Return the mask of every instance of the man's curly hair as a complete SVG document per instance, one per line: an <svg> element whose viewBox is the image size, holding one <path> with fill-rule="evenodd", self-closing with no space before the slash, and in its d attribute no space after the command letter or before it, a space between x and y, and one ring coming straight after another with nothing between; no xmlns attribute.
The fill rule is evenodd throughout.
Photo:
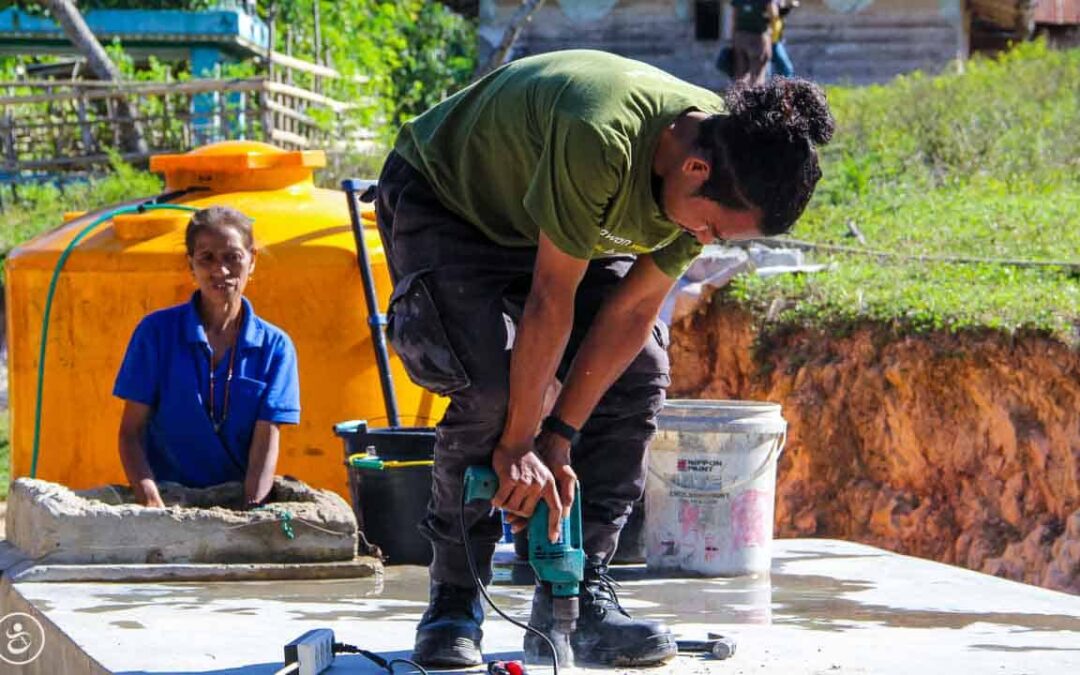
<svg viewBox="0 0 1080 675"><path fill-rule="evenodd" d="M766 84L758 86L737 85L726 93L727 114L712 116L702 122L697 141L698 148L711 157L713 170L698 193L728 207L743 210L757 207L763 212L762 233L770 236L788 232L802 213L810 199L821 174L816 147L829 143L836 126L823 92L817 85L802 79L773 78Z"/></svg>

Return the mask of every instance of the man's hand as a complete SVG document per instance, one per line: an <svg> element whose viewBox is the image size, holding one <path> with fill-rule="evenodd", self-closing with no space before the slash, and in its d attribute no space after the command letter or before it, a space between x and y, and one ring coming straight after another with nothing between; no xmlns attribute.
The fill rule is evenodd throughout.
<svg viewBox="0 0 1080 675"><path fill-rule="evenodd" d="M573 502L577 477L570 465L570 443L563 438L543 432L536 440L536 453L543 458L545 464L553 475L562 506L561 519L569 516ZM528 524L528 518L507 512L506 517L511 526L512 531L516 533L526 528Z"/></svg>
<svg viewBox="0 0 1080 675"><path fill-rule="evenodd" d="M499 489L491 501L492 505L511 514L511 525L521 528L520 523L532 515L538 501L543 498L549 506L549 538L553 543L558 541L561 515L563 510L558 487L553 474L532 448L513 450L499 445L492 456L492 467L498 477Z"/></svg>
<svg viewBox="0 0 1080 675"><path fill-rule="evenodd" d="M536 451L543 459L545 463L554 476L562 505L562 518L569 517L574 498L577 477L571 466L571 446L569 441L562 437L542 431L536 442Z"/></svg>

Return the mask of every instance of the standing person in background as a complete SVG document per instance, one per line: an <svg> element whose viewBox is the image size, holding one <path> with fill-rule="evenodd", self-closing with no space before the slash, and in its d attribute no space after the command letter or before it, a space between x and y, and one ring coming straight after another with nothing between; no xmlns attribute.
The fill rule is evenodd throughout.
<svg viewBox="0 0 1080 675"><path fill-rule="evenodd" d="M798 0L781 0L777 14L771 25L772 53L770 63L772 76L789 77L795 77L795 69L783 41L786 16L795 8L799 6Z"/></svg>
<svg viewBox="0 0 1080 675"><path fill-rule="evenodd" d="M734 30L731 36L731 52L732 78L737 83L754 86L762 84L766 81L769 63L772 58L772 32L773 22L779 18L780 9L777 0L732 0Z"/></svg>

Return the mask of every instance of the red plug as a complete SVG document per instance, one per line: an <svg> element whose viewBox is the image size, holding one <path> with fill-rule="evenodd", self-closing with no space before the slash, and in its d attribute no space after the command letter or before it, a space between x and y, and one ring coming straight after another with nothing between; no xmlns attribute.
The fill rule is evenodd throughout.
<svg viewBox="0 0 1080 675"><path fill-rule="evenodd" d="M528 675L521 661L499 661L489 662L488 667L488 671L489 675Z"/></svg>

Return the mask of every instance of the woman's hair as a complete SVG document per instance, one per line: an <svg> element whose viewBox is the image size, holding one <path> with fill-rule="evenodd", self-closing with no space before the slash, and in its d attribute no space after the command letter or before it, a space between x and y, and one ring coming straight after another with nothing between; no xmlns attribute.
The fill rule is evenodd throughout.
<svg viewBox="0 0 1080 675"><path fill-rule="evenodd" d="M822 90L811 82L796 78L773 78L766 84L758 86L737 85L724 94L729 114L712 116L701 123L697 143L698 147L712 156L712 172L700 189L700 194L731 208L746 210L757 206L763 213L761 232L770 236L785 233L793 226L805 208L821 175L816 147L828 143L833 134L835 123Z"/></svg>
<svg viewBox="0 0 1080 675"><path fill-rule="evenodd" d="M196 239L201 232L231 228L240 234L245 246L249 251L254 249L254 239L252 229L253 220L235 208L224 206L212 206L196 211L192 216L187 226L185 234L185 243L187 255L194 256L194 248Z"/></svg>

